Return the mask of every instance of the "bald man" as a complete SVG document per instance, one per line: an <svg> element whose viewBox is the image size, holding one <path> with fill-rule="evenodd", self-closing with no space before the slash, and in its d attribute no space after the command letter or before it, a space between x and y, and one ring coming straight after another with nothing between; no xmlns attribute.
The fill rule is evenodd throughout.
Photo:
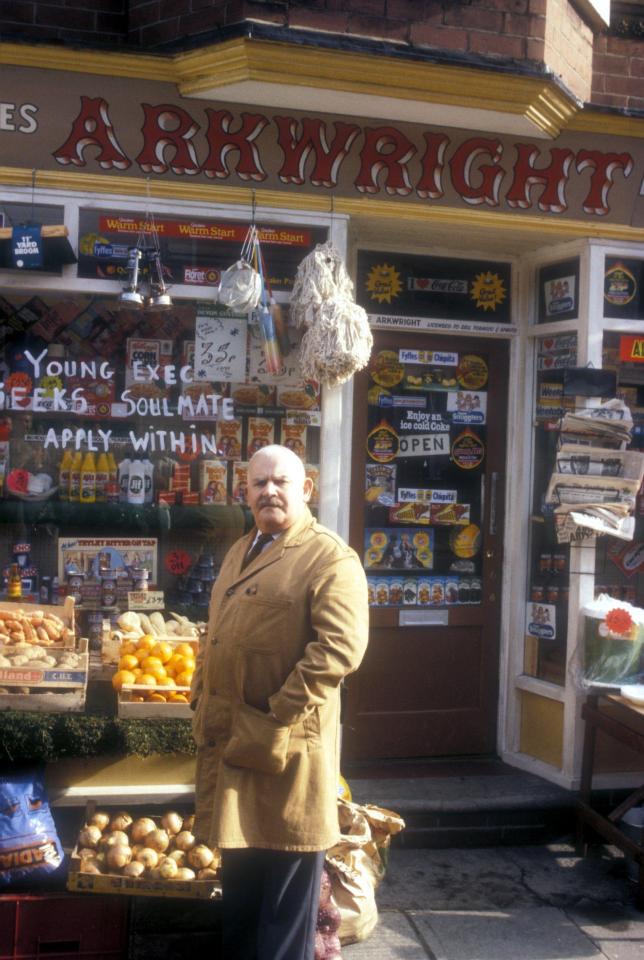
<svg viewBox="0 0 644 960"><path fill-rule="evenodd" d="M203 655L193 686L195 740L199 745L197 770L198 826L205 839L222 850L223 956L236 960L313 960L315 929L324 852L338 840L337 791L339 772L340 681L359 666L368 642L367 582L358 556L338 536L315 521L308 507L312 486L300 459L287 447L273 445L260 449L249 461L247 498L256 526L229 550L213 590Z"/></svg>

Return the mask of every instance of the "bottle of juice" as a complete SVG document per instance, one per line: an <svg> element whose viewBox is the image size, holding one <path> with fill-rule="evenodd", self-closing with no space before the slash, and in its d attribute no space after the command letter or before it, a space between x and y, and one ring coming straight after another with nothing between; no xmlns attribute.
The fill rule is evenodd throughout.
<svg viewBox="0 0 644 960"><path fill-rule="evenodd" d="M118 483L118 467L113 453L110 450L107 455L109 470L109 483Z"/></svg>
<svg viewBox="0 0 644 960"><path fill-rule="evenodd" d="M69 502L80 502L81 470L83 458L80 451L76 451L73 455L69 475Z"/></svg>
<svg viewBox="0 0 644 960"><path fill-rule="evenodd" d="M22 596L22 580L19 565L16 563L12 563L9 571L7 595L9 599L20 599Z"/></svg>
<svg viewBox="0 0 644 960"><path fill-rule="evenodd" d="M80 481L80 501L83 503L94 503L96 499L96 474L97 470L95 457L93 451L88 451L85 455L82 461Z"/></svg>
<svg viewBox="0 0 644 960"><path fill-rule="evenodd" d="M73 458L71 450L65 450L59 466L59 499L63 501L69 500L70 470Z"/></svg>
<svg viewBox="0 0 644 960"><path fill-rule="evenodd" d="M103 452L99 454L96 467L95 492L95 498L96 502L105 502L106 498L106 488L110 478L110 473L108 455Z"/></svg>

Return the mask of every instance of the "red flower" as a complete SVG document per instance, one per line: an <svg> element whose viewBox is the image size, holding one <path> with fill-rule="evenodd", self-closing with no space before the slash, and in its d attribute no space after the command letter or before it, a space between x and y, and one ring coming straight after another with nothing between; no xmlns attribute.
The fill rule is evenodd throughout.
<svg viewBox="0 0 644 960"><path fill-rule="evenodd" d="M633 621L628 611L618 608L610 610L606 615L605 622L607 627L610 632L619 635L626 635L631 632L633 625Z"/></svg>

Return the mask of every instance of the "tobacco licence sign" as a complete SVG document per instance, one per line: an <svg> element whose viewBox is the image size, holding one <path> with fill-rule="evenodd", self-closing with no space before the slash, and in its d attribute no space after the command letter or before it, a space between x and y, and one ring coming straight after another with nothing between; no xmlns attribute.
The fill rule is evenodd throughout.
<svg viewBox="0 0 644 960"><path fill-rule="evenodd" d="M644 363L644 337L632 336L620 336L620 360L624 362L634 363L639 362Z"/></svg>

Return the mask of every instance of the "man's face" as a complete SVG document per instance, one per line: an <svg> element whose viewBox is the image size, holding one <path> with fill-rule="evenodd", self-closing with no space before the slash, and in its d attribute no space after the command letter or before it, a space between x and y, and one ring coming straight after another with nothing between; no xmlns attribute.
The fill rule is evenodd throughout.
<svg viewBox="0 0 644 960"><path fill-rule="evenodd" d="M289 528L300 516L311 495L312 483L311 478L306 478L300 461L289 451L285 450L274 453L264 453L260 450L249 463L247 500L257 527L262 533L278 533Z"/></svg>

